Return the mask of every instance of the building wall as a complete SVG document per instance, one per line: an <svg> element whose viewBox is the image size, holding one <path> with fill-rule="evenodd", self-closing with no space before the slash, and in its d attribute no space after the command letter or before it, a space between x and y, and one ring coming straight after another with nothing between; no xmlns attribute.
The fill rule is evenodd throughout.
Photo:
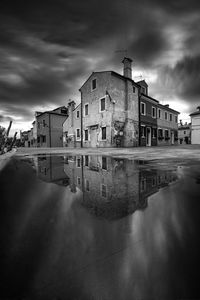
<svg viewBox="0 0 200 300"><path fill-rule="evenodd" d="M178 143L181 144L190 144L191 142L191 130L190 126L186 126L182 125L184 126L179 126L178 129Z"/></svg>
<svg viewBox="0 0 200 300"><path fill-rule="evenodd" d="M160 128L161 129L163 130L163 139L160 138L158 133L158 145L162 146L167 145L178 144L178 114L171 110L167 107L160 104L158 104L157 115L157 126L158 132ZM165 130L168 130L169 138L170 139L166 139L165 136ZM165 118L165 112L167 112L168 119L166 121ZM161 111L161 116L159 119L159 108ZM172 121L170 121L170 114L172 114ZM177 121L176 123L175 116L177 117Z"/></svg>
<svg viewBox="0 0 200 300"><path fill-rule="evenodd" d="M157 129L157 121L156 117L157 107L157 102L152 101L154 100L149 99L142 95L140 99L140 145L143 146L156 146L157 144L157 133L156 135ZM142 103L146 104L145 105L145 115L142 114ZM148 133L149 131L151 141L148 144L148 136L147 138ZM155 110L155 117L153 117L152 111L154 106ZM141 127L144 127L144 131L143 131Z"/></svg>
<svg viewBox="0 0 200 300"><path fill-rule="evenodd" d="M199 115L191 116L191 143L194 144L200 144L200 113Z"/></svg>
<svg viewBox="0 0 200 300"><path fill-rule="evenodd" d="M50 114L51 135L51 147L63 147L63 124L66 119L66 116L58 115L54 114Z"/></svg>
<svg viewBox="0 0 200 300"><path fill-rule="evenodd" d="M133 146L137 145L138 123L138 112L137 89L135 93L133 93L133 87L131 81L127 79L127 83L119 77L111 75L111 72L104 72L100 73L94 73L84 85L81 89L82 99L83 121L83 147L105 147L116 146L116 135L120 140L120 146ZM106 101L106 106L105 111L101 112L100 109L100 99L105 97ZM92 91L91 88L92 79L97 79L97 88ZM106 127L106 140L102 140L102 127ZM87 128L89 131L89 140L85 142L84 132ZM88 116L85 116L84 108L87 103L90 110Z"/></svg>
<svg viewBox="0 0 200 300"><path fill-rule="evenodd" d="M69 116L68 117L65 121L63 125L63 146L66 147L81 147L81 105L78 105L73 111L69 112ZM77 129L80 129L80 138L77 137ZM79 113L79 118L77 118L77 110Z"/></svg>

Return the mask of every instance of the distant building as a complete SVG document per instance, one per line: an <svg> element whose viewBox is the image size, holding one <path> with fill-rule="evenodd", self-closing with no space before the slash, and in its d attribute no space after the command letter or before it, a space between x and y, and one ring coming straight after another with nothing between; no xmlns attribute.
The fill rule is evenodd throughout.
<svg viewBox="0 0 200 300"><path fill-rule="evenodd" d="M37 147L62 147L63 145L63 124L66 119L68 115L68 109L64 106L63 106L50 111L46 111L37 115L36 117L37 129Z"/></svg>
<svg viewBox="0 0 200 300"><path fill-rule="evenodd" d="M191 143L194 144L200 144L200 106L198 106L196 111L190 114L191 120Z"/></svg>
<svg viewBox="0 0 200 300"><path fill-rule="evenodd" d="M77 107L75 107L75 103L74 101L70 101L68 104L68 117L65 121L63 125L63 146L66 147L81 147L81 107L80 103Z"/></svg>
<svg viewBox="0 0 200 300"><path fill-rule="evenodd" d="M178 125L178 140L179 144L190 144L191 142L191 123L187 123L187 121L184 125L180 119L180 123Z"/></svg>

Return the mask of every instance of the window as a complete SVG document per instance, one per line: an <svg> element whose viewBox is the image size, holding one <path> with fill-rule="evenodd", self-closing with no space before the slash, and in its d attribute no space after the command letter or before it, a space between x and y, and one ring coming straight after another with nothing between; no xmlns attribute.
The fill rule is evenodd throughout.
<svg viewBox="0 0 200 300"><path fill-rule="evenodd" d="M141 103L141 113L142 115L146 115L146 104L142 102Z"/></svg>
<svg viewBox="0 0 200 300"><path fill-rule="evenodd" d="M167 130L165 130L165 138L168 139L169 135L169 131Z"/></svg>
<svg viewBox="0 0 200 300"><path fill-rule="evenodd" d="M105 98L102 98L100 101L100 111L105 111Z"/></svg>
<svg viewBox="0 0 200 300"><path fill-rule="evenodd" d="M162 129L158 129L158 138L162 138L163 136L163 130Z"/></svg>
<svg viewBox="0 0 200 300"><path fill-rule="evenodd" d="M102 140L105 140L106 138L106 127L102 127Z"/></svg>
<svg viewBox="0 0 200 300"><path fill-rule="evenodd" d="M96 79L93 79L92 82L92 90L96 89Z"/></svg>
<svg viewBox="0 0 200 300"><path fill-rule="evenodd" d="M157 132L156 128L152 128L152 137L155 138L156 138L156 134Z"/></svg>
<svg viewBox="0 0 200 300"><path fill-rule="evenodd" d="M86 178L85 184L86 182L86 191L89 191L89 182Z"/></svg>
<svg viewBox="0 0 200 300"><path fill-rule="evenodd" d="M146 127L145 126L141 126L141 136L143 139L146 135Z"/></svg>
<svg viewBox="0 0 200 300"><path fill-rule="evenodd" d="M186 134L186 131L184 131L184 134Z"/></svg>
<svg viewBox="0 0 200 300"><path fill-rule="evenodd" d="M142 177L140 184L141 188L141 192L145 191L146 187L146 180L143 178Z"/></svg>
<svg viewBox="0 0 200 300"><path fill-rule="evenodd" d="M88 114L88 104L85 104L85 116L89 115Z"/></svg>
<svg viewBox="0 0 200 300"><path fill-rule="evenodd" d="M79 158L78 157L76 161L77 167L81 167L81 159Z"/></svg>
<svg viewBox="0 0 200 300"><path fill-rule="evenodd" d="M161 109L158 109L158 118L161 119Z"/></svg>
<svg viewBox="0 0 200 300"><path fill-rule="evenodd" d="M106 157L102 157L102 169L107 170L107 158Z"/></svg>
<svg viewBox="0 0 200 300"><path fill-rule="evenodd" d="M41 136L42 142L42 143L46 143L46 136L44 135Z"/></svg>
<svg viewBox="0 0 200 300"><path fill-rule="evenodd" d="M78 109L76 116L78 119L80 115L80 111Z"/></svg>
<svg viewBox="0 0 200 300"><path fill-rule="evenodd" d="M146 94L146 88L145 87L141 87L141 90L143 94Z"/></svg>
<svg viewBox="0 0 200 300"><path fill-rule="evenodd" d="M40 129L40 123L38 121L37 125L38 123L38 129Z"/></svg>
<svg viewBox="0 0 200 300"><path fill-rule="evenodd" d="M175 121L177 124L178 120L178 117L176 115L175 117Z"/></svg>
<svg viewBox="0 0 200 300"><path fill-rule="evenodd" d="M107 193L106 189L106 185L102 184L101 187L102 197L106 198Z"/></svg>
<svg viewBox="0 0 200 300"><path fill-rule="evenodd" d="M172 114L170 113L169 117L170 115L170 121L172 121Z"/></svg>
<svg viewBox="0 0 200 300"><path fill-rule="evenodd" d="M81 181L80 177L77 177L77 184L80 185L81 183Z"/></svg>
<svg viewBox="0 0 200 300"><path fill-rule="evenodd" d="M77 139L81 138L80 137L80 129L77 129L76 132Z"/></svg>
<svg viewBox="0 0 200 300"><path fill-rule="evenodd" d="M85 157L85 166L88 166L89 164L89 158L87 154Z"/></svg>
<svg viewBox="0 0 200 300"><path fill-rule="evenodd" d="M168 114L169 113L165 112L165 120L168 120Z"/></svg>
<svg viewBox="0 0 200 300"><path fill-rule="evenodd" d="M37 139L37 143L40 143L40 136L38 136Z"/></svg>
<svg viewBox="0 0 200 300"><path fill-rule="evenodd" d="M88 141L88 129L86 129L85 132L85 141Z"/></svg>
<svg viewBox="0 0 200 300"><path fill-rule="evenodd" d="M136 89L135 90L135 86L133 86L133 93L135 93Z"/></svg>
<svg viewBox="0 0 200 300"><path fill-rule="evenodd" d="M152 107L152 117L155 118L156 118L156 108L154 107Z"/></svg>

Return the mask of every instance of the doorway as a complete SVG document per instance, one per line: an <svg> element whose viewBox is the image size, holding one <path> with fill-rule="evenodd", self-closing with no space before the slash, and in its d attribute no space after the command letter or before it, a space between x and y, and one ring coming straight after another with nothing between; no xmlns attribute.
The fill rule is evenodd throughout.
<svg viewBox="0 0 200 300"><path fill-rule="evenodd" d="M147 133L146 146L151 146L151 127L147 127Z"/></svg>

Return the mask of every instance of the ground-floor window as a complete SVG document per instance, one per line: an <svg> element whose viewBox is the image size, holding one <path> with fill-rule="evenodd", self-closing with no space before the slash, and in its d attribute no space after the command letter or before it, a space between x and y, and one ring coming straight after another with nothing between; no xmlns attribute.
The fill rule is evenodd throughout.
<svg viewBox="0 0 200 300"><path fill-rule="evenodd" d="M143 139L146 135L146 127L142 125L141 128L141 136Z"/></svg>
<svg viewBox="0 0 200 300"><path fill-rule="evenodd" d="M168 139L169 137L169 130L167 129L165 129L165 139Z"/></svg>
<svg viewBox="0 0 200 300"><path fill-rule="evenodd" d="M41 136L41 141L42 143L46 143L46 136L44 135Z"/></svg>
<svg viewBox="0 0 200 300"><path fill-rule="evenodd" d="M107 158L103 156L102 159L102 169L108 170L107 169Z"/></svg>
<svg viewBox="0 0 200 300"><path fill-rule="evenodd" d="M156 128L152 128L152 137L155 138L156 138L157 134L157 129Z"/></svg>
<svg viewBox="0 0 200 300"><path fill-rule="evenodd" d="M102 140L106 140L106 127L102 127Z"/></svg>
<svg viewBox="0 0 200 300"><path fill-rule="evenodd" d="M88 129L86 129L85 132L85 141L88 141Z"/></svg>
<svg viewBox="0 0 200 300"><path fill-rule="evenodd" d="M158 129L158 138L162 138L163 136L163 130L162 129Z"/></svg>
<svg viewBox="0 0 200 300"><path fill-rule="evenodd" d="M77 129L76 134L78 140L80 137L80 129Z"/></svg>

